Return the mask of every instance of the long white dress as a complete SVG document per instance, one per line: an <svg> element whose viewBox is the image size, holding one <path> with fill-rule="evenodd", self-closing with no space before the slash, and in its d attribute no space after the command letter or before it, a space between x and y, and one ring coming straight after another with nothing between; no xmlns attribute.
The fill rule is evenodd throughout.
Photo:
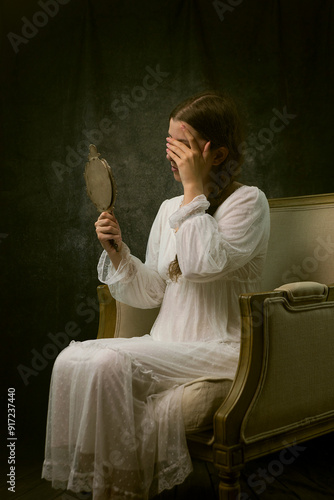
<svg viewBox="0 0 334 500"><path fill-rule="evenodd" d="M269 237L269 208L265 195L256 187L242 186L221 205L213 216L206 213L209 203L203 194L181 209L182 196L167 200L161 206L151 229L145 263L130 254L124 243L121 263L116 271L104 251L97 266L100 281L108 284L112 295L118 300L136 307L151 308L163 305L151 331L143 337L127 339L103 339L80 342L73 341L59 355L54 364L50 391L45 454L42 476L55 486L76 491L93 491L93 499L144 499L182 482L192 470L186 443L181 401L185 383L202 376L209 376L233 379L239 358L240 325L238 297L241 293L258 291ZM168 278L168 266L177 253L182 276L175 282Z"/></svg>

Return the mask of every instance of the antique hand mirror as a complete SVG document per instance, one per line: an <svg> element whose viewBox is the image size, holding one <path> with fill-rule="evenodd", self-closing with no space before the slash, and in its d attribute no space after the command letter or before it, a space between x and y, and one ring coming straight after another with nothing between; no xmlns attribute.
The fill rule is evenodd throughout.
<svg viewBox="0 0 334 500"><path fill-rule="evenodd" d="M84 177L86 182L87 192L91 200L98 210L100 212L106 211L111 213L115 205L117 190L115 179L113 178L112 171L106 160L100 157L100 156L95 145L91 144L89 147L88 161L85 167ZM118 246L112 239L111 241L117 252L118 250Z"/></svg>

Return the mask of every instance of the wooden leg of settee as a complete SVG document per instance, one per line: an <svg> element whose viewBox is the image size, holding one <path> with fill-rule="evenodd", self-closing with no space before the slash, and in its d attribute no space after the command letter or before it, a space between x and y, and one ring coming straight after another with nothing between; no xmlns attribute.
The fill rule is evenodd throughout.
<svg viewBox="0 0 334 500"><path fill-rule="evenodd" d="M240 500L240 471L234 471L236 472L227 473L219 470L219 476L220 480L219 487L219 500Z"/></svg>

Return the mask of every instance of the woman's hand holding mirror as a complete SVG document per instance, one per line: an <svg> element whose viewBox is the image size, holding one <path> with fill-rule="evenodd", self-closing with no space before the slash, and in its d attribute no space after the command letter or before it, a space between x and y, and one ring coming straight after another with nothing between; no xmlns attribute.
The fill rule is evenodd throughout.
<svg viewBox="0 0 334 500"><path fill-rule="evenodd" d="M95 225L97 236L102 246L107 252L109 255L121 250L122 240L121 231L118 222L113 213L103 211L95 223Z"/></svg>

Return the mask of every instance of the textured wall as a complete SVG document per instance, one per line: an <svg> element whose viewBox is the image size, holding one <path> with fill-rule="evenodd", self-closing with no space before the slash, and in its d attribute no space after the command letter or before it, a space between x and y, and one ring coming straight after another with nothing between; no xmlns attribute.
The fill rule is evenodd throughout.
<svg viewBox="0 0 334 500"><path fill-rule="evenodd" d="M171 1L41 0L3 0L2 5L2 39L5 58L2 69L4 123L2 160L1 259L5 282L2 288L3 328L6 344L4 368L8 385L16 388L19 424L23 427L23 415L42 439L51 369L57 352L73 338L81 340L95 337L97 332L96 263L101 250L96 238L93 224L98 214L86 196L83 173L89 143L94 142L113 168L118 187L116 210L126 241L135 255L143 259L150 226L161 201L182 192L174 181L165 157L165 143L169 112L181 99L206 88L226 88L236 99L244 116L246 127L246 159L242 181L260 186L269 197L309 194L334 191L331 171L333 152L332 136L333 124L333 9L331 0L296 1L282 0Z"/></svg>

